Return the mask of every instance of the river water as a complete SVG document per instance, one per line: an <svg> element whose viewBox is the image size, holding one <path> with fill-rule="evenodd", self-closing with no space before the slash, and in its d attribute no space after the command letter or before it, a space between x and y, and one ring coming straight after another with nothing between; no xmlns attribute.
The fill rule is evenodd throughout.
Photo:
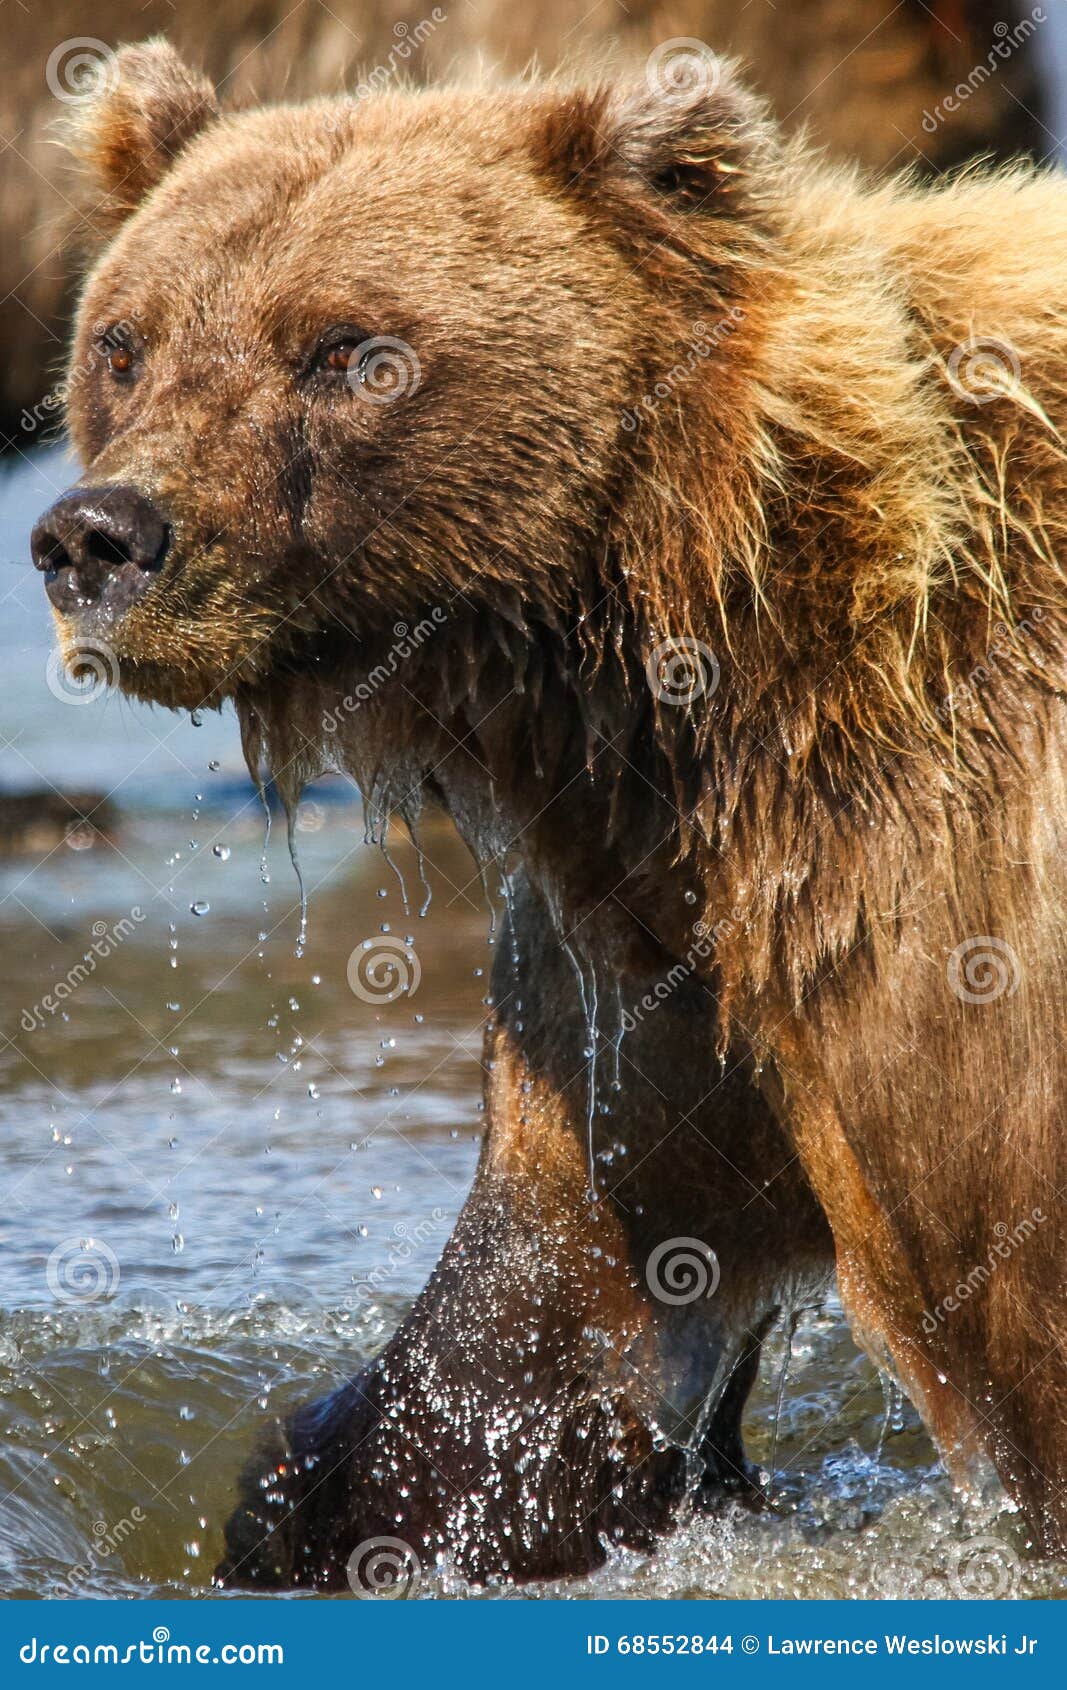
<svg viewBox="0 0 1067 1690"><path fill-rule="evenodd" d="M58 448L25 461L0 481L0 789L92 788L112 796L120 821L112 843L64 843L0 861L0 1595L202 1595L217 1557L235 1476L265 1418L346 1379L382 1345L426 1279L471 1181L479 1145L480 1039L489 962L487 910L470 857L442 823L426 835L433 900L426 918L405 914L397 877L364 838L357 793L337 782L305 800L298 839L311 902L307 947L298 956L299 902L280 828L262 878L263 823L229 715L191 719L134 706L112 694L71 698L49 668L50 619L26 546L31 519L69 479ZM1024 1532L996 1496L963 1504L952 1493L912 1409L884 1386L831 1303L802 1317L790 1350L777 1334L749 1412L749 1446L770 1473L766 1508L683 1525L652 1557L620 1552L596 1575L565 1586L489 1591L488 1599L609 1596L1063 1595L1064 1568L1029 1559ZM361 1002L348 987L348 958L365 939L416 931L423 974L417 995L382 1006ZM422 1587L430 1597L464 1593L448 1570ZM414 881L410 849L397 845L397 867Z"/></svg>

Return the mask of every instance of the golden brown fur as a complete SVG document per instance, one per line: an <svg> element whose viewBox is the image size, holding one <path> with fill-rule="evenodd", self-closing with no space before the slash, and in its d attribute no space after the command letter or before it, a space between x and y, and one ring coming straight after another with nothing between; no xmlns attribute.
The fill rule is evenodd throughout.
<svg viewBox="0 0 1067 1690"><path fill-rule="evenodd" d="M1027 147L1040 156L1049 144L1031 40L1009 54L941 123L922 120L1002 42L993 28L1013 11L991 0L929 6L915 0L795 0L790 6L738 5L722 0L650 0L623 8L613 0L558 0L525 8L507 0L475 0L462 6L435 8L418 0L285 0L60 0L10 5L4 9L8 66L0 91L0 138L5 146L0 196L0 344L0 438L24 450L58 421L58 406L39 407L60 375L75 268L72 260L93 230L52 132L58 106L45 74L51 53L60 53L53 80L66 89L64 43L84 36L110 47L163 30L220 84L229 103L336 92L369 77L374 85L441 80L484 61L514 75L536 61L544 71L611 48L623 48L637 62L658 44L676 37L694 37L747 60L780 116L794 127L804 122L839 157L858 157L873 165L916 161L937 168L986 150L1005 156Z"/></svg>
<svg viewBox="0 0 1067 1690"><path fill-rule="evenodd" d="M1066 752L1062 547L1067 516L1067 190L1059 178L1021 170L965 176L932 191L904 180L874 187L785 140L728 73L720 86L661 99L625 81L590 89L534 85L262 112L209 124L123 229L88 280L76 358L88 356L91 321L132 317L144 326L139 383L120 394L96 378L78 393L72 422L92 483L133 480L168 510L175 549L154 587L109 634L128 690L178 705L234 694L254 766L264 753L290 796L327 759L360 778L374 830L429 798L445 805L480 854L518 857L576 974L583 1011L683 963L707 1001L692 1076L711 1087L721 1057L798 1157L832 1230L841 1289L858 1336L904 1382L959 1477L988 1456L1045 1549L1067 1543L1063 1273ZM300 387L298 354L320 326L358 314L370 333L403 336L422 361L420 390L369 415L340 390ZM687 640L720 677L679 705L649 680L649 657ZM329 1520L277 1556L277 1577L328 1580ZM439 606L446 619L389 684L368 684L397 635ZM975 940L1006 967L1005 989L991 993L967 965ZM128 61L138 93L175 75L160 53ZM675 1081L642 1034L640 1082ZM711 350L666 382L700 323ZM515 1121L500 1119L495 1141L515 1145ZM113 127L127 87L96 118ZM93 622L59 629L73 649ZM333 1514L357 1509L355 1477ZM694 918L715 943L693 948Z"/></svg>

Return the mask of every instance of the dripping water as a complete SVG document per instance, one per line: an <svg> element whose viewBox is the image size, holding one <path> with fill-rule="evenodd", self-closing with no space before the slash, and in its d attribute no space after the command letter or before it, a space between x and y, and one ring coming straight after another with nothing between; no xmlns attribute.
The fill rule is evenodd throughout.
<svg viewBox="0 0 1067 1690"><path fill-rule="evenodd" d="M478 860L476 865L481 891L487 907L489 915L488 946L493 946L496 940L497 918L496 906L489 892L484 861Z"/></svg>
<svg viewBox="0 0 1067 1690"><path fill-rule="evenodd" d="M626 1030L624 1020L621 983L616 977L614 994L615 998L616 1020L615 1030L612 1040L612 1088L617 1091L621 1088L621 1060L622 1046Z"/></svg>
<svg viewBox="0 0 1067 1690"><path fill-rule="evenodd" d="M419 882L424 894L423 901L417 913L422 920L427 915L432 903L432 889L426 873L425 858L414 822L409 815L401 811L416 858L416 866Z"/></svg>
<svg viewBox="0 0 1067 1690"><path fill-rule="evenodd" d="M387 826L383 826L382 832L378 844L384 860L395 876L399 887L404 915L409 917L411 913L405 878L402 871L390 853L387 836Z"/></svg>
<svg viewBox="0 0 1067 1690"><path fill-rule="evenodd" d="M296 877L299 897L300 918L296 949L297 958L303 956L307 938L308 922L308 899L296 842L296 829L299 801L283 794L283 803L285 808L287 821L287 843L290 860Z"/></svg>
<svg viewBox="0 0 1067 1690"><path fill-rule="evenodd" d="M801 1311L790 1313L786 1334L783 1358L776 1389L773 1430L769 1466L768 1483L773 1484L776 1467L780 1422L789 1370L792 1361L793 1345Z"/></svg>
<svg viewBox="0 0 1067 1690"><path fill-rule="evenodd" d="M595 1163L595 1117L597 1102L597 1040L599 1011L597 982L595 964L588 963L588 978L576 951L569 941L564 940L561 945L575 973L586 1033L587 1081L586 1137L591 1198L596 1201L598 1196Z"/></svg>
<svg viewBox="0 0 1067 1690"><path fill-rule="evenodd" d="M508 922L512 979L512 995L514 999L519 1000L520 984L520 959L515 911L513 883L505 862L501 868L501 892L504 899Z"/></svg>
<svg viewBox="0 0 1067 1690"><path fill-rule="evenodd" d="M425 861L421 846L416 839L415 843L417 870L419 880L425 895L418 912L419 919L425 918L429 911L432 901L432 888L425 871Z"/></svg>
<svg viewBox="0 0 1067 1690"><path fill-rule="evenodd" d="M881 1465L888 1435L891 1429L895 1434L903 1429L903 1392L895 1379L883 1370L879 1368L879 1377L885 1409L880 1429L875 1458L876 1465Z"/></svg>
<svg viewBox="0 0 1067 1690"><path fill-rule="evenodd" d="M265 784L261 777L257 777L256 782L258 798L263 812L264 828L260 862L260 881L265 885L270 883L269 860L269 852L272 830L272 816Z"/></svg>

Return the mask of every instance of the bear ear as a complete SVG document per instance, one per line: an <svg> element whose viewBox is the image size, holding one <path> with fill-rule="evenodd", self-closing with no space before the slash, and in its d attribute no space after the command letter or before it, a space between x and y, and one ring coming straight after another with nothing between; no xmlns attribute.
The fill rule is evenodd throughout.
<svg viewBox="0 0 1067 1690"><path fill-rule="evenodd" d="M688 49L672 59L655 50L647 62L644 80L636 84L574 91L559 98L538 133L535 149L540 162L572 193L601 201L614 195L620 207L643 201L646 209L661 216L727 213L741 203L775 143L775 131L762 103L737 82L732 66L695 42L665 44Z"/></svg>
<svg viewBox="0 0 1067 1690"><path fill-rule="evenodd" d="M94 198L88 210L89 220L107 235L132 213L166 173L183 147L220 113L215 91L207 80L190 69L166 40L158 39L122 49L99 66L94 89L65 123L65 142L84 172Z"/></svg>

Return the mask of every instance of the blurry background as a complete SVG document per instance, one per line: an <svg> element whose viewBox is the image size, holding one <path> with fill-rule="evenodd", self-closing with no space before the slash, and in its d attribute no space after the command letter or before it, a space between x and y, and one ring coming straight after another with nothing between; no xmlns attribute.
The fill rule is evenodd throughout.
<svg viewBox="0 0 1067 1690"><path fill-rule="evenodd" d="M265 1416L349 1376L393 1328L437 1258L472 1175L479 1142L480 1044L492 934L485 894L465 851L441 823L422 841L434 899L426 916L412 847L394 842L395 869L364 843L358 796L338 780L308 795L297 837L311 896L309 938L301 954L295 880L277 829L263 879L263 821L228 714L196 722L72 687L55 666L45 597L27 556L31 522L75 474L61 441L61 367L83 223L50 121L81 89L79 65L121 42L164 30L237 101L440 78L482 62L505 69L625 62L639 75L651 49L687 37L740 56L786 126L806 125L834 157L932 174L980 154L1057 160L1067 126L1065 0L1027 7L963 0L610 0L507 4L502 0L297 0L0 0L6 67L0 87L0 552L0 1324L0 1594L195 1593L206 1585L236 1472ZM959 1594L976 1532L997 1544L995 1593L1063 1593L1056 1569L1025 1569L996 1510L960 1510L913 1415L855 1350L835 1306L805 1314L793 1342L777 1334L749 1419L752 1451L775 1471L777 1510L685 1531L650 1564L628 1556L570 1594ZM366 1001L349 987L350 957L368 937L413 940L422 973L416 991L390 1002Z"/></svg>

